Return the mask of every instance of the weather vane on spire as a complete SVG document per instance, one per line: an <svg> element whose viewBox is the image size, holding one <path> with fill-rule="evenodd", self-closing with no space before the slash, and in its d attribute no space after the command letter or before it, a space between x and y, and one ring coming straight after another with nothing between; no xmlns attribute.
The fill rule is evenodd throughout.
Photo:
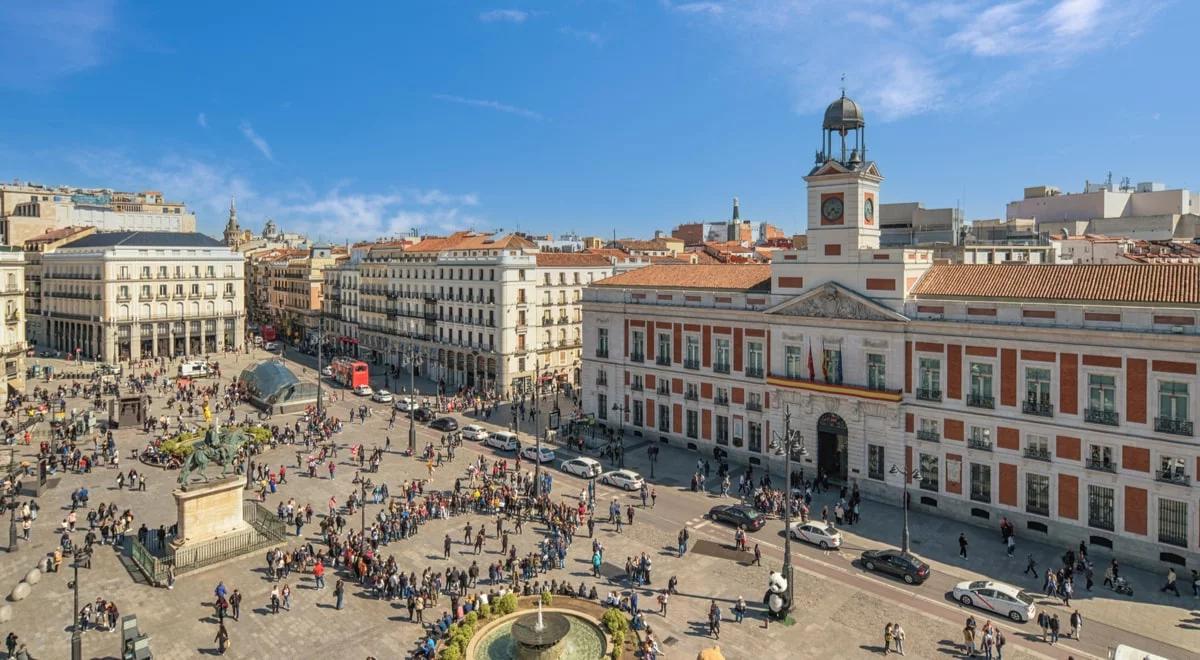
<svg viewBox="0 0 1200 660"><path fill-rule="evenodd" d="M845 73L841 73L841 93L842 97L846 97L846 84L845 86L846 77Z"/></svg>

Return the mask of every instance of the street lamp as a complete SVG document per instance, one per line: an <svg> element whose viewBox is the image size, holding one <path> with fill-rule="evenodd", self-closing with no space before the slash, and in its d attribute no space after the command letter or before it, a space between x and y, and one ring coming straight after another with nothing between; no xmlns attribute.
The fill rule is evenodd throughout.
<svg viewBox="0 0 1200 660"><path fill-rule="evenodd" d="M777 447L783 451L785 459L785 491L784 524L785 540L783 574L787 582L789 609L794 600L794 587L791 545L792 484L791 480L792 476L790 466L793 449L798 442L798 453L803 456L808 454L804 441L803 435L798 432L793 433L790 425L791 419L790 407L786 407L784 417L785 425L784 434L780 437L776 432Z"/></svg>
<svg viewBox="0 0 1200 660"><path fill-rule="evenodd" d="M73 579L70 585L73 591L74 604L73 613L73 620L71 640L71 656L72 660L82 660L82 646L80 612L79 599L79 564L82 553L74 553L71 566L73 570Z"/></svg>
<svg viewBox="0 0 1200 660"><path fill-rule="evenodd" d="M623 470L624 466L624 445L623 418L627 408L622 404L614 403L612 407L612 410L619 413L619 427L618 440L620 449L619 454L619 463L618 467Z"/></svg>
<svg viewBox="0 0 1200 660"><path fill-rule="evenodd" d="M19 549L18 542L16 518L17 506L17 500L14 492L13 500L8 503L11 512L9 534L9 538L8 551L10 554L15 552Z"/></svg>
<svg viewBox="0 0 1200 660"><path fill-rule="evenodd" d="M532 399L531 423L535 441L535 498L540 498L541 492L540 467L541 463L541 434L538 429L537 424L537 420L539 408L539 398L537 389L540 385L541 372L540 365L540 360L535 361L535 384Z"/></svg>
<svg viewBox="0 0 1200 660"><path fill-rule="evenodd" d="M365 507L366 503L365 498L365 491L367 480L360 474L359 478L360 486L360 532L365 538Z"/></svg>
<svg viewBox="0 0 1200 660"><path fill-rule="evenodd" d="M415 371L419 365L425 361L424 352L414 344L408 344L401 352L401 363L405 366L410 368L410 387L409 416L410 420L409 435L409 449L410 455L415 456L416 446L415 414L416 404Z"/></svg>
<svg viewBox="0 0 1200 660"><path fill-rule="evenodd" d="M909 542L910 538L908 521L909 505L909 497L907 491L909 479L920 479L921 475L919 467L912 469L911 473L907 473L896 465L892 464L889 469L889 474L899 474L904 475L903 484L903 525L901 542L901 546L902 553L909 554Z"/></svg>

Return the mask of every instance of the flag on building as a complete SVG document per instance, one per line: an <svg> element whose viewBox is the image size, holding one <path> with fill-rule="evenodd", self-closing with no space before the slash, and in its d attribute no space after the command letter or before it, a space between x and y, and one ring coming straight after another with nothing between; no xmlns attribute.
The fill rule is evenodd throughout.
<svg viewBox="0 0 1200 660"><path fill-rule="evenodd" d="M809 381L815 380L815 375L814 364L811 346L810 345L808 355L808 360L807 364L809 376Z"/></svg>

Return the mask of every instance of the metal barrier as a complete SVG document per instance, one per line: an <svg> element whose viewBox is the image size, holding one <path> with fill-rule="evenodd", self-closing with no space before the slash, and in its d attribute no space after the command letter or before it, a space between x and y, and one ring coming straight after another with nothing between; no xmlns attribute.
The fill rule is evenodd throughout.
<svg viewBox="0 0 1200 660"><path fill-rule="evenodd" d="M284 542L287 534L285 521L256 502L244 501L243 506L243 518L248 527L226 536L177 548L168 547L164 556L158 556L151 552L134 537L126 536L126 543L130 558L151 584L158 586L165 584L169 565L173 567L177 576Z"/></svg>

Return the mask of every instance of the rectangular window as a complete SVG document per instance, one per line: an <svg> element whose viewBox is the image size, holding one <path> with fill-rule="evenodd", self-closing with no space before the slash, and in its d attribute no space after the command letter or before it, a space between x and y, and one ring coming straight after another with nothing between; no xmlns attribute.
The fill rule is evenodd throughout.
<svg viewBox="0 0 1200 660"><path fill-rule="evenodd" d="M1025 372L1025 396L1023 404L1024 413L1046 416L1052 414L1051 401L1051 372L1049 368L1035 367L1026 367Z"/></svg>
<svg viewBox="0 0 1200 660"><path fill-rule="evenodd" d="M1114 490L1108 487L1093 485L1088 485L1088 522L1089 526L1111 531L1115 529L1115 507Z"/></svg>
<svg viewBox="0 0 1200 660"><path fill-rule="evenodd" d="M972 463L970 466L970 496L971 500L984 503L991 503L991 498L992 470L991 465L986 464Z"/></svg>
<svg viewBox="0 0 1200 660"><path fill-rule="evenodd" d="M729 339L721 338L716 338L715 343L716 349L713 370L717 372L725 373L729 373L730 369L730 347L731 343Z"/></svg>
<svg viewBox="0 0 1200 660"><path fill-rule="evenodd" d="M884 354L867 354L867 383L869 388L873 390L886 390L886 364Z"/></svg>
<svg viewBox="0 0 1200 660"><path fill-rule="evenodd" d="M762 453L762 425L757 422L751 421L747 423L748 431L748 448L751 452Z"/></svg>
<svg viewBox="0 0 1200 660"><path fill-rule="evenodd" d="M917 433L918 439L935 442L940 440L939 420L927 418L920 418Z"/></svg>
<svg viewBox="0 0 1200 660"><path fill-rule="evenodd" d="M1186 471L1187 464L1186 459L1176 456L1164 455L1160 457L1158 470L1155 477L1160 481L1185 485L1190 485L1190 478Z"/></svg>
<svg viewBox="0 0 1200 660"><path fill-rule="evenodd" d="M694 410L686 410L686 436L694 439L698 437L698 412Z"/></svg>
<svg viewBox="0 0 1200 660"><path fill-rule="evenodd" d="M822 354L822 366L823 376L826 382L834 384L841 384L842 378L841 351L837 349L823 349Z"/></svg>
<svg viewBox="0 0 1200 660"><path fill-rule="evenodd" d="M872 479L881 480L885 479L885 447L881 445L868 444L868 477Z"/></svg>
<svg viewBox="0 0 1200 660"><path fill-rule="evenodd" d="M747 343L746 367L745 372L748 377L759 378L764 375L763 362L763 346L761 342L754 341Z"/></svg>
<svg viewBox="0 0 1200 660"><path fill-rule="evenodd" d="M643 332L638 330L633 330L631 333L631 338L630 357L632 361L639 362L644 361L645 341L645 336Z"/></svg>
<svg viewBox="0 0 1200 660"><path fill-rule="evenodd" d="M660 404L658 407L657 419L658 425L658 430L661 432L669 432L670 430L669 424L670 420L670 410L668 406Z"/></svg>
<svg viewBox="0 0 1200 660"><path fill-rule="evenodd" d="M598 328L597 333L597 340L596 357L601 358L607 358L609 349L609 333L607 328Z"/></svg>
<svg viewBox="0 0 1200 660"><path fill-rule="evenodd" d="M603 393L597 393L597 400L598 405L597 412L597 417L602 420L608 419L608 410L607 395Z"/></svg>
<svg viewBox="0 0 1200 660"><path fill-rule="evenodd" d="M1183 382L1159 382L1159 415L1156 421L1156 430L1160 432L1191 436L1193 431L1189 413L1190 401L1188 384Z"/></svg>
<svg viewBox="0 0 1200 660"><path fill-rule="evenodd" d="M729 425L729 418L725 416L716 416L716 443L719 445L728 445L730 432Z"/></svg>
<svg viewBox="0 0 1200 660"><path fill-rule="evenodd" d="M632 426L644 426L644 403L640 400L634 400L632 403Z"/></svg>
<svg viewBox="0 0 1200 660"><path fill-rule="evenodd" d="M1048 476L1029 473L1026 477L1026 512L1048 517L1050 508L1050 481Z"/></svg>
<svg viewBox="0 0 1200 660"><path fill-rule="evenodd" d="M920 478L918 486L922 489L937 492L939 491L939 459L937 455L933 454L921 453L919 457Z"/></svg>
<svg viewBox="0 0 1200 660"><path fill-rule="evenodd" d="M698 369L700 365L700 341L698 337L690 335L685 338L685 357L684 367L690 369Z"/></svg>
<svg viewBox="0 0 1200 660"><path fill-rule="evenodd" d="M1094 444L1089 446L1089 450L1087 467L1091 469L1114 472L1116 468L1114 460L1112 447L1103 445L1096 445Z"/></svg>
<svg viewBox="0 0 1200 660"><path fill-rule="evenodd" d="M991 451L993 447L990 427L985 427L971 426L969 432L968 443L968 447L987 451Z"/></svg>
<svg viewBox="0 0 1200 660"><path fill-rule="evenodd" d="M656 363L662 365L671 365L671 341L670 334L666 333L659 333L657 339L657 346Z"/></svg>
<svg viewBox="0 0 1200 660"><path fill-rule="evenodd" d="M917 399L936 401L941 401L941 393L940 360L928 358L919 358L919 381Z"/></svg>
<svg viewBox="0 0 1200 660"><path fill-rule="evenodd" d="M1161 498L1159 502L1158 513L1158 538L1159 542L1187 548L1188 544L1187 502L1178 501Z"/></svg>
<svg viewBox="0 0 1200 660"><path fill-rule="evenodd" d="M1044 436L1031 434L1026 436L1026 444L1024 453L1026 457L1041 460L1047 461L1051 460L1048 437Z"/></svg>
<svg viewBox="0 0 1200 660"><path fill-rule="evenodd" d="M993 370L991 364L981 363L970 363L970 389L967 404L974 407L989 408L994 408L993 389Z"/></svg>
<svg viewBox="0 0 1200 660"><path fill-rule="evenodd" d="M1106 374L1089 374L1088 378L1089 388L1089 408L1094 411L1111 412L1116 411L1115 380L1115 376Z"/></svg>
<svg viewBox="0 0 1200 660"><path fill-rule="evenodd" d="M787 345L785 348L785 377L795 379L800 379L806 377L802 346Z"/></svg>

